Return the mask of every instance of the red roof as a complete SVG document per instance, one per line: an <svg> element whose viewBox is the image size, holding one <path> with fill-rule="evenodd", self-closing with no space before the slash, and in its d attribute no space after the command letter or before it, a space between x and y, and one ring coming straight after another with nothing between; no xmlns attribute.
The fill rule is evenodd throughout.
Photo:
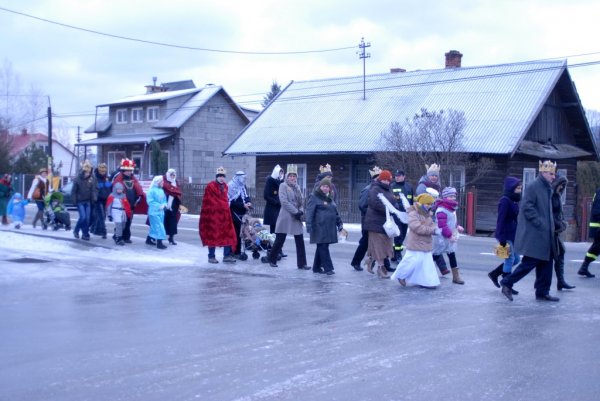
<svg viewBox="0 0 600 401"><path fill-rule="evenodd" d="M22 133L15 135L9 135L12 139L12 146L10 154L11 158L12 157L19 154L28 146L33 142L40 144L47 145L48 141L48 137L44 134L38 133L32 134ZM53 145L55 144L64 147L62 144L53 139L52 141Z"/></svg>

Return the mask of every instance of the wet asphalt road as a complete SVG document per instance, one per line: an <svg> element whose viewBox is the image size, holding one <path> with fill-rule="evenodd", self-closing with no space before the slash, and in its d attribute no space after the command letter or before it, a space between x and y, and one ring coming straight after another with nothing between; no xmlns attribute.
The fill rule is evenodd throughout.
<svg viewBox="0 0 600 401"><path fill-rule="evenodd" d="M459 253L466 285L460 286L443 277L439 289L404 288L364 272L354 272L347 263L355 248L351 242L332 247L336 273L332 278L296 269L292 241L285 248L289 255L275 270L251 259L233 266L209 265L202 256L194 267L131 266L115 269L97 269L93 262L83 260L77 268L86 274L65 277L27 278L0 284L0 400L475 400L596 400L599 393L600 279L581 279L574 274L577 262L568 262L567 279L578 288L560 294L560 303L539 302L534 299L532 274L515 286L522 293L510 304L490 282L484 274L497 260L487 254L494 242L486 237L463 240ZM578 259L586 244L570 244L567 255ZM310 260L315 250L307 245ZM72 240L74 250L83 245Z"/></svg>

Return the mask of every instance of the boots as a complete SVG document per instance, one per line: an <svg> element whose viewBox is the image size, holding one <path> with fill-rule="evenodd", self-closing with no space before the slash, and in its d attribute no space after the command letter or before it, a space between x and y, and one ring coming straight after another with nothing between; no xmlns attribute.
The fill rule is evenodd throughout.
<svg viewBox="0 0 600 401"><path fill-rule="evenodd" d="M559 260L555 262L554 266L557 279L557 287L558 291L562 291L562 289L573 289L576 287L570 285L565 281L564 276L564 258L563 260Z"/></svg>
<svg viewBox="0 0 600 401"><path fill-rule="evenodd" d="M512 288L510 288L512 295L517 295L520 293ZM504 271L501 275L503 278L509 275L511 273L504 273ZM504 288L503 286L502 291L504 294ZM506 288L508 288L507 286Z"/></svg>
<svg viewBox="0 0 600 401"><path fill-rule="evenodd" d="M596 276L595 275L589 272L588 268L590 264L593 261L587 256L586 256L577 274L588 278L592 278Z"/></svg>
<svg viewBox="0 0 600 401"><path fill-rule="evenodd" d="M146 239L145 243L148 245L154 246L158 245L157 244L154 239L149 236L147 236Z"/></svg>
<svg viewBox="0 0 600 401"><path fill-rule="evenodd" d="M7 215L3 215L2 218L2 225L8 225L9 223L7 217Z"/></svg>
<svg viewBox="0 0 600 401"><path fill-rule="evenodd" d="M504 264L501 264L498 266L493 270L488 273L488 276L493 283L497 288L501 287L498 281L499 278L502 273Z"/></svg>
<svg viewBox="0 0 600 401"><path fill-rule="evenodd" d="M458 284L462 285L465 283L460 276L458 267L454 267L456 268L452 268L452 282Z"/></svg>
<svg viewBox="0 0 600 401"><path fill-rule="evenodd" d="M366 262L367 270L369 273L374 274L373 268L375 263L371 258L368 258Z"/></svg>
<svg viewBox="0 0 600 401"><path fill-rule="evenodd" d="M383 266L378 266L377 274L379 278L388 279L389 277L387 273L387 271L385 267Z"/></svg>
<svg viewBox="0 0 600 401"><path fill-rule="evenodd" d="M167 249L167 247L161 242L163 241L159 239L159 241L158 239L156 245L158 249Z"/></svg>
<svg viewBox="0 0 600 401"><path fill-rule="evenodd" d="M171 235L168 237L168 241L170 245L177 245L177 243L175 242L173 237L175 236Z"/></svg>
<svg viewBox="0 0 600 401"><path fill-rule="evenodd" d="M434 262L435 262L442 275L446 275L450 273L450 271L447 267L445 260L442 254L438 255L433 255Z"/></svg>

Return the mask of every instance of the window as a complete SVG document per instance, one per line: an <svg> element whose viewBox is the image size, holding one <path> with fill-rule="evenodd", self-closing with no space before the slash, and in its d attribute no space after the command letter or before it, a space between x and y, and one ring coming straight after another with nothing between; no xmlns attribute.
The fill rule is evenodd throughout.
<svg viewBox="0 0 600 401"><path fill-rule="evenodd" d="M147 121L158 121L159 119L159 114L158 116L159 108L160 107L148 107L147 110Z"/></svg>
<svg viewBox="0 0 600 401"><path fill-rule="evenodd" d="M141 171L142 173L143 171L143 152L141 151L133 151L132 154L132 160L133 160L135 164L134 175L139 176Z"/></svg>
<svg viewBox="0 0 600 401"><path fill-rule="evenodd" d="M127 123L127 110L125 109L120 109L116 111L116 120L117 124L122 124Z"/></svg>
<svg viewBox="0 0 600 401"><path fill-rule="evenodd" d="M141 108L135 108L131 110L132 118L132 122L135 123L139 123L143 122L143 109Z"/></svg>
<svg viewBox="0 0 600 401"><path fill-rule="evenodd" d="M567 169L557 169L556 172L556 177L561 176L567 177ZM566 204L566 194L567 192L566 187L562 194L561 198L561 202L563 205Z"/></svg>
<svg viewBox="0 0 600 401"><path fill-rule="evenodd" d="M298 172L297 179L297 183L299 187L303 194L307 195L307 188L306 184L307 180L307 165L305 164L297 164ZM312 193L312 185L309 189L309 190L308 194Z"/></svg>
<svg viewBox="0 0 600 401"><path fill-rule="evenodd" d="M119 151L109 151L107 156L107 164L108 172L111 173L117 170L120 166L121 160L125 158L126 158L126 156L125 152Z"/></svg>
<svg viewBox="0 0 600 401"><path fill-rule="evenodd" d="M536 169L534 168L524 168L523 171L523 178L522 182L523 190L524 191L527 185L533 181L536 177Z"/></svg>
<svg viewBox="0 0 600 401"><path fill-rule="evenodd" d="M465 171L463 167L457 167L449 169L448 182L448 186L456 188L459 194L463 192L465 184Z"/></svg>

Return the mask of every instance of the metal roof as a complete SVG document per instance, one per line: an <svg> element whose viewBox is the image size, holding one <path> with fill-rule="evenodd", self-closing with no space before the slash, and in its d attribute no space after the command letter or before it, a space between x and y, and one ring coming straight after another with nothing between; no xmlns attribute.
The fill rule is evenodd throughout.
<svg viewBox="0 0 600 401"><path fill-rule="evenodd" d="M104 132L111 128L112 124L108 116L103 116L97 118L96 122L89 126L84 132L85 133L91 133Z"/></svg>
<svg viewBox="0 0 600 401"><path fill-rule="evenodd" d="M393 122L403 122L425 108L431 111L451 109L464 112L466 123L463 143L466 151L493 154L505 154L514 152L541 109L566 67L566 60L559 60L431 70L370 75L366 76L366 100L363 100L363 76L293 82L242 132L224 152L224 154L280 154L301 153L308 154L331 153L365 153L385 150L380 135Z"/></svg>
<svg viewBox="0 0 600 401"><path fill-rule="evenodd" d="M196 88L192 89L169 91L161 92L132 96L119 99L103 104L97 105L97 107L103 107L110 106L123 105L135 103L154 102L167 100L172 98L195 93L201 91L202 89Z"/></svg>
<svg viewBox="0 0 600 401"><path fill-rule="evenodd" d="M195 94L192 98L187 101L179 108L173 112L170 116L154 125L154 128L179 128L213 96L223 89L221 86L208 86L200 90L202 91Z"/></svg>
<svg viewBox="0 0 600 401"><path fill-rule="evenodd" d="M173 133L164 132L162 133L134 134L128 135L116 135L81 141L74 146L92 146L103 145L126 144L150 143L152 139L159 141L175 134Z"/></svg>

